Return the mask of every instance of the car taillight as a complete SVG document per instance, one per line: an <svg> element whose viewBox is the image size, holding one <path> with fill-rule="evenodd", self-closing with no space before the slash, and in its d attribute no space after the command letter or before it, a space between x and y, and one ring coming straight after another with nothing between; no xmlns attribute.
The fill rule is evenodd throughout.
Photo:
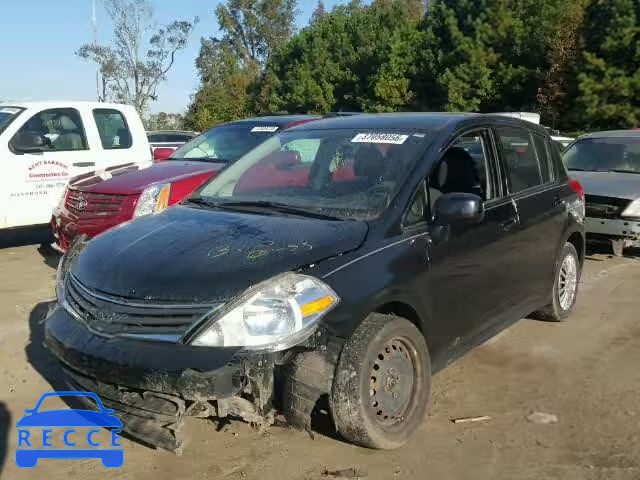
<svg viewBox="0 0 640 480"><path fill-rule="evenodd" d="M574 179L569 179L568 186L580 197L581 201L585 199L585 192L583 187L579 181Z"/></svg>
<svg viewBox="0 0 640 480"><path fill-rule="evenodd" d="M153 155L153 159L156 161L160 161L165 160L171 156L175 149L173 148L163 147L159 147L154 150Z"/></svg>

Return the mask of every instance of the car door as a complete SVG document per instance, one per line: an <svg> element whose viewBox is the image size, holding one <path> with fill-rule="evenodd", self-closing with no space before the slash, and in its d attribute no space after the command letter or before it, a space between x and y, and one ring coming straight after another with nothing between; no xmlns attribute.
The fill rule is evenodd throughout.
<svg viewBox="0 0 640 480"><path fill-rule="evenodd" d="M469 343L512 308L515 276L520 256L514 236L518 223L517 212L513 203L505 194L505 188L491 133L487 127L465 133L455 139L430 174L428 180L428 195L432 211L436 196L457 191L478 194L484 201L485 218L477 225L448 226L440 227L431 222L428 226L429 235L428 250L430 268L424 279L425 298L430 306L430 314L434 319L439 331L433 333L439 337L439 343L454 348L461 343ZM451 162L448 157L454 151L468 164L471 157L475 174L462 173L464 162ZM457 181L451 181L452 177L460 177Z"/></svg>
<svg viewBox="0 0 640 480"><path fill-rule="evenodd" d="M510 198L516 204L520 221L514 232L516 247L521 253L517 297L520 298L519 307L523 315L532 313L526 309L535 309L540 305L540 301L548 296L552 286L555 265L558 249L565 226L566 214L566 206L560 196L562 187L555 179L559 176L554 172L549 140L545 135L520 126L503 125L495 127L495 133L506 175Z"/></svg>
<svg viewBox="0 0 640 480"><path fill-rule="evenodd" d="M90 113L97 132L96 146L97 154L95 158L97 163L96 168L98 170L128 163L136 163L150 160L151 152L144 132L138 132L137 125L131 125L123 111L114 107L107 108L92 108ZM139 151L142 146L142 152Z"/></svg>
<svg viewBox="0 0 640 480"><path fill-rule="evenodd" d="M51 218L52 211L61 198L69 179L77 175L90 171L95 168L92 162L84 123L79 111L74 108L52 108L30 113L30 117L14 134L8 144L9 153L4 168L8 177L12 179L7 205L6 219L8 226L30 225L48 223ZM33 153L21 153L13 147L17 135L27 132L37 133L47 138L50 144L45 151Z"/></svg>

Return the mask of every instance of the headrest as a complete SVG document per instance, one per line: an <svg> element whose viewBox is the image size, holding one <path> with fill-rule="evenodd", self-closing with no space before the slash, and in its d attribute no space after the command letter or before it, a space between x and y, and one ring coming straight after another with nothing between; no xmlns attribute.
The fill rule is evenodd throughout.
<svg viewBox="0 0 640 480"><path fill-rule="evenodd" d="M354 158L354 172L357 177L380 177L384 176L386 169L386 162L381 152L376 147L369 145L362 145L357 151Z"/></svg>
<svg viewBox="0 0 640 480"><path fill-rule="evenodd" d="M64 131L65 130L76 130L77 126L69 116L63 114L58 116L53 120L53 124L59 129Z"/></svg>
<svg viewBox="0 0 640 480"><path fill-rule="evenodd" d="M299 152L295 150L289 150L287 151L279 151L273 152L263 159L262 161L272 164L292 165L301 162L301 157Z"/></svg>
<svg viewBox="0 0 640 480"><path fill-rule="evenodd" d="M467 151L461 147L453 147L448 149L445 153L443 157L443 161L447 163L450 168L453 165L460 165L462 164L467 165L469 164L474 165L473 159Z"/></svg>

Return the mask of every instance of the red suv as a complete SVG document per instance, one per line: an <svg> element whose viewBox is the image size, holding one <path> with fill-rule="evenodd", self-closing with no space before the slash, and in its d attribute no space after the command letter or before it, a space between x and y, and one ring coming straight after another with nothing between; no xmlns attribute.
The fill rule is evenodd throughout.
<svg viewBox="0 0 640 480"><path fill-rule="evenodd" d="M74 237L82 234L92 237L122 223L144 215L156 213L182 200L202 184L213 177L227 164L236 160L265 139L288 127L320 118L309 115L285 115L244 119L227 123L213 128L191 140L179 148L166 160L158 163L129 164L83 175L72 179L59 205L53 212L52 227L55 239L54 248L65 252Z"/></svg>

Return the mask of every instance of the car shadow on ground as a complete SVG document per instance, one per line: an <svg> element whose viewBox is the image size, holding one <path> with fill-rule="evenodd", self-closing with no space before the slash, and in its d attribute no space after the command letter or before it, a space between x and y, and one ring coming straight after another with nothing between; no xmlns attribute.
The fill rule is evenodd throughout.
<svg viewBox="0 0 640 480"><path fill-rule="evenodd" d="M29 363L51 386L53 391L68 390L60 364L50 351L44 346L44 322L49 312L55 305L56 301L47 301L39 303L32 309L29 319L29 327L30 331L29 342L25 348L26 357Z"/></svg>
<svg viewBox="0 0 640 480"><path fill-rule="evenodd" d="M5 403L0 401L0 476L1 476L5 462L6 462L9 439L9 433L10 429L11 417L10 413Z"/></svg>
<svg viewBox="0 0 640 480"><path fill-rule="evenodd" d="M11 229L7 231L0 232L0 249L26 246L33 245L39 245L38 252L42 257L45 264L50 267L56 269L61 255L50 246L53 240L50 228L47 225L42 227L35 227Z"/></svg>

